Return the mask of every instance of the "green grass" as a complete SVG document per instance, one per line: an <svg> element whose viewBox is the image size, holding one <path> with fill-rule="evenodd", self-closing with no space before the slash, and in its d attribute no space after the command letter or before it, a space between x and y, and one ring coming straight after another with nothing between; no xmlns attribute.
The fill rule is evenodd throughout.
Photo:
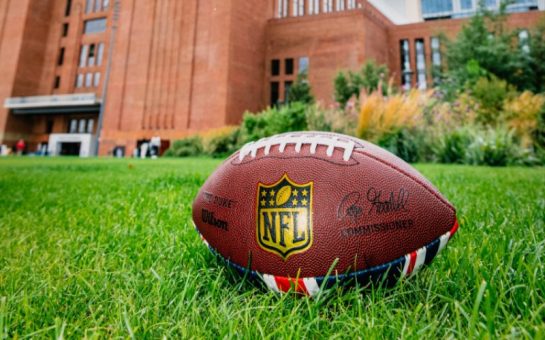
<svg viewBox="0 0 545 340"><path fill-rule="evenodd" d="M200 159L145 161L136 160L24 159L0 159L0 339L16 337L120 337L153 338L164 336L210 338L222 337L324 338L392 338L545 337L545 168L495 168L431 165L417 166L459 210L460 229L445 251L417 276L394 287L344 290L334 289L317 299L278 295L240 281L202 245L190 222L191 202L199 187L218 164L218 160Z"/></svg>

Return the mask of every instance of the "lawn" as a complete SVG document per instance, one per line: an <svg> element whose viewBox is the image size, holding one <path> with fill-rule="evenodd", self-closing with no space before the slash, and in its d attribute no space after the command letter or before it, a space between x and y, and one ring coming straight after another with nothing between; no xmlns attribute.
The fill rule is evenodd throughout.
<svg viewBox="0 0 545 340"><path fill-rule="evenodd" d="M545 338L545 168L496 168L432 165L417 166L457 208L461 225L458 233L431 265L413 278L389 289L380 287L356 290L332 289L318 299L278 295L241 281L204 247L190 223L191 202L199 187L220 161L209 159L165 160L57 159L0 159L0 339L16 337L120 337L153 338L161 337L234 338L318 338L329 337L350 338L523 337Z"/></svg>

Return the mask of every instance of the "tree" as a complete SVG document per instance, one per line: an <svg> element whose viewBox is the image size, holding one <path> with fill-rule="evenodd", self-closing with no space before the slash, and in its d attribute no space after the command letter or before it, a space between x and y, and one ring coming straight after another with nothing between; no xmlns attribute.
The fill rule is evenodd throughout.
<svg viewBox="0 0 545 340"><path fill-rule="evenodd" d="M340 104L343 107L345 107L347 102L348 102L353 94L350 87L348 80L344 72L339 72L336 77L334 81L335 93L335 98L336 102Z"/></svg>
<svg viewBox="0 0 545 340"><path fill-rule="evenodd" d="M522 47L518 35L521 30L509 30L506 24L506 6L511 2L502 2L499 12L495 13L485 10L483 4L477 14L469 20L468 24L464 25L456 40L446 42L447 50L446 56L448 68L443 77L443 87L448 92L453 89L461 89L473 86L478 79L484 75L493 76L502 79L515 86L520 90L527 90L538 91L544 81L538 79L545 73L538 75L537 69L545 70L545 53L545 38L543 38L545 28L532 34L530 51ZM475 74L476 69L480 74Z"/></svg>
<svg viewBox="0 0 545 340"><path fill-rule="evenodd" d="M289 103L293 103L298 102L306 104L310 104L314 103L315 99L312 94L310 85L307 78L307 73L303 72L298 75L296 80L294 84L290 88L288 92L288 96L287 101Z"/></svg>
<svg viewBox="0 0 545 340"><path fill-rule="evenodd" d="M388 92L387 85L384 80L388 79L388 69L386 65L378 64L375 61L371 60L366 62L358 72L349 71L345 74L342 70L338 73L334 81L335 91L335 99L343 108L353 95L359 98L360 92L364 89L368 94L377 90L382 80L382 91L385 95Z"/></svg>

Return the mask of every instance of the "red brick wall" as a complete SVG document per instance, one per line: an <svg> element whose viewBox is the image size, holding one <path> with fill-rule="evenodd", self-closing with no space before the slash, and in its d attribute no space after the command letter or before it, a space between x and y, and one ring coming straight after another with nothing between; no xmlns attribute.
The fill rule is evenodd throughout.
<svg viewBox="0 0 545 340"><path fill-rule="evenodd" d="M312 16L277 19L273 19L269 21L267 33L266 81L267 83L265 96L267 105L270 101L270 89L271 73L270 64L272 59L280 59L283 63L286 58L295 58L296 72L297 73L298 58L305 56L309 58L309 67L308 78L312 87L312 91L316 98L327 104L333 103L333 80L337 72L344 69L357 69L365 59L365 22L363 13L359 10L337 13L331 13ZM296 77L281 77L273 79L283 82L287 80L292 80ZM280 91L282 101L284 89L281 84Z"/></svg>
<svg viewBox="0 0 545 340"><path fill-rule="evenodd" d="M26 119L12 116L3 106L4 98L34 94L40 90L40 77L44 63L44 58L46 47L49 24L51 16L52 0L33 1L27 0L2 0L0 4L0 80L0 120L0 142L11 144L19 138L26 138L31 129L31 125Z"/></svg>

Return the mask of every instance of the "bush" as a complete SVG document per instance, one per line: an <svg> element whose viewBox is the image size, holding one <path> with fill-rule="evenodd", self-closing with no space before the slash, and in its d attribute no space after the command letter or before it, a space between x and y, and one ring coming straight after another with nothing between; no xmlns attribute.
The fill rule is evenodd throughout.
<svg viewBox="0 0 545 340"><path fill-rule="evenodd" d="M466 157L467 164L497 166L504 166L510 164L518 164L523 152L516 142L513 132L504 127L490 128L484 130L473 130L473 142L468 146Z"/></svg>
<svg viewBox="0 0 545 340"><path fill-rule="evenodd" d="M209 155L216 158L223 157L227 156L235 152L238 148L238 141L240 129L237 127L229 126L223 128L212 130L205 133L202 137L203 150L205 154Z"/></svg>
<svg viewBox="0 0 545 340"><path fill-rule="evenodd" d="M384 98L380 92L375 92L361 99L361 106L356 133L358 137L372 141L376 141L383 135L387 133L392 133L399 129L404 128L412 129L423 125L424 121L424 109L430 99L432 92L422 92L417 90L413 90L407 93L392 95Z"/></svg>
<svg viewBox="0 0 545 340"><path fill-rule="evenodd" d="M526 91L506 102L504 107L506 121L509 127L513 129L521 140L522 146L526 147L530 147L538 140L533 141L534 138L539 135L538 131L540 122L542 122L542 116L545 106L545 97L542 95L535 95L528 91Z"/></svg>
<svg viewBox="0 0 545 340"><path fill-rule="evenodd" d="M377 144L382 147L408 162L417 162L421 159L420 150L424 150L423 140L420 140L416 130L411 131L405 128L400 128L382 135L378 140Z"/></svg>
<svg viewBox="0 0 545 340"><path fill-rule="evenodd" d="M258 114L254 114L248 112L244 114L240 132L240 139L242 143L253 141L280 133L292 131L301 131L307 129L306 112L306 106L302 103L296 102L276 108L270 108Z"/></svg>
<svg viewBox="0 0 545 340"><path fill-rule="evenodd" d="M169 149L165 153L165 157L185 157L201 155L203 152L203 147L202 140L199 136L195 135L196 136L192 136L179 140L175 141Z"/></svg>
<svg viewBox="0 0 545 340"><path fill-rule="evenodd" d="M335 109L325 109L316 104L307 108L306 113L306 121L308 130L313 131L320 131L335 132L350 135L355 135L355 129L358 117L355 111Z"/></svg>
<svg viewBox="0 0 545 340"><path fill-rule="evenodd" d="M382 94L386 94L388 91L388 84L384 83L384 79L388 79L388 68L384 65L380 65L371 60L366 62L358 72L348 71L347 74L341 71L337 75L334 82L335 88L335 100L344 108L349 100L354 96L358 99L363 89L368 93L370 93L378 90L380 85Z"/></svg>
<svg viewBox="0 0 545 340"><path fill-rule="evenodd" d="M313 96L311 91L311 87L308 81L306 73L302 73L298 75L298 76L294 84L290 88L288 94L287 103L293 103L298 102L306 104L312 104L315 100Z"/></svg>
<svg viewBox="0 0 545 340"><path fill-rule="evenodd" d="M436 156L438 161L442 163L453 163L462 164L466 162L466 151L472 140L472 134L465 128L460 128L450 132L445 132L437 145L435 151Z"/></svg>
<svg viewBox="0 0 545 340"><path fill-rule="evenodd" d="M502 117L504 105L505 101L509 100L515 96L515 89L505 81L501 80L494 76L489 77L480 77L472 88L472 94L479 104L479 108L477 112L477 122L487 125L495 125L503 121L504 117Z"/></svg>
<svg viewBox="0 0 545 340"><path fill-rule="evenodd" d="M452 163L478 165L498 166L513 165L535 165L540 163L532 151L522 147L513 130L508 129L506 126L493 127L471 126L462 127L449 133L444 133L435 150L438 161L444 163Z"/></svg>

